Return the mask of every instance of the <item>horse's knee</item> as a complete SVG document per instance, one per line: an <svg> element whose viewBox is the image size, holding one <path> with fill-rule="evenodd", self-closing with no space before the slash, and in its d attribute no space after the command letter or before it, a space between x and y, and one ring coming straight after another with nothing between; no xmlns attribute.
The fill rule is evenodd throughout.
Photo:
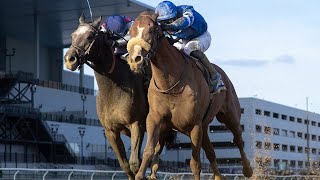
<svg viewBox="0 0 320 180"><path fill-rule="evenodd" d="M129 165L130 163L130 170L135 174L138 172L140 163L139 160L130 160Z"/></svg>
<svg viewBox="0 0 320 180"><path fill-rule="evenodd" d="M153 156L155 151L155 149L151 147L146 147L144 151L143 156L149 158Z"/></svg>

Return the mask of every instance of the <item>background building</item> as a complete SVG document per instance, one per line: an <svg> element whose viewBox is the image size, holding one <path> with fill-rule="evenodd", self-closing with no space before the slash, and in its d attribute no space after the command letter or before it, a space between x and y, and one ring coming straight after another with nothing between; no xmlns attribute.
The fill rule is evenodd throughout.
<svg viewBox="0 0 320 180"><path fill-rule="evenodd" d="M241 110L242 114L241 119L241 124L243 131L243 138L245 151L253 166L262 170L282 170L286 168L292 170L292 172L304 171L310 167L315 170L319 170L320 156L320 115L315 113L286 106L255 98L240 98ZM242 168L240 154L238 148L232 143L233 137L232 133L227 128L224 124L221 124L215 119L210 125L208 130L210 138L215 148L218 163L224 172L232 173L237 172L241 173ZM184 135L178 134L177 139L177 145L167 151L166 159L175 159L183 163L181 166L183 168L184 162L188 162L191 156L190 141L188 137ZM209 163L202 150L202 158L204 162ZM210 168L207 164L204 168Z"/></svg>
<svg viewBox="0 0 320 180"><path fill-rule="evenodd" d="M0 40L0 152L0 167L9 167L56 166L56 164L106 164L108 158L115 159L104 136L104 132L97 117L95 101L94 78L83 73L83 69L78 73L63 70L63 49L70 46L71 40L71 33L78 27L80 14L84 13L87 20L91 20L90 12L86 1L73 0L59 1L43 1L37 0L15 1L5 0L0 2ZM119 14L136 17L140 12L154 10L150 7L134 0L90 0L93 19L101 15L105 18L110 15ZM110 161L109 164L117 165L116 161Z"/></svg>

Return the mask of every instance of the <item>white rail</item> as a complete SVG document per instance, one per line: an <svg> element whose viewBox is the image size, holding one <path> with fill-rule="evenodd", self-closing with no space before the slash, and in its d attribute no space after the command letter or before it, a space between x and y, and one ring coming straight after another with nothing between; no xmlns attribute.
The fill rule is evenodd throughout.
<svg viewBox="0 0 320 180"><path fill-rule="evenodd" d="M28 174L21 174L24 172L43 173L42 180L45 180L48 174L49 173L56 172L54 173L63 172L68 173L65 179L70 180L75 173L85 173L83 179L89 179L94 180L96 175L100 173L100 174L104 174L110 176L111 180L117 180L117 175L121 175L122 179L126 176L123 171L112 171L94 170L72 169L40 169L18 168L0 168L3 177L0 179L6 179L6 178L15 180L20 179L28 179ZM182 180L186 180L191 178L193 173L178 173L162 172L158 172L158 179L167 180L171 179L178 180L178 179ZM318 180L320 179L320 175L309 176L299 175L282 176L276 175L268 175L267 177L268 179L295 180L303 179ZM243 180L249 178L245 178L242 174L224 174L228 179L239 180L239 179ZM201 173L201 179L214 179L214 178L212 173ZM18 178L19 172L21 176L25 175L25 177ZM260 178L258 179L265 177L265 175L260 176L256 176ZM56 178L51 176L50 179L54 179ZM74 179L82 179L78 177ZM104 179L102 177L96 179Z"/></svg>

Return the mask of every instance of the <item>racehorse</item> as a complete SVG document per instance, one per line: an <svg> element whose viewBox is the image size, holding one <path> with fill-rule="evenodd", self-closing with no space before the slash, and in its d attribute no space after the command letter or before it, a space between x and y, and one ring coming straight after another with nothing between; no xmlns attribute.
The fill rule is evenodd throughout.
<svg viewBox="0 0 320 180"><path fill-rule="evenodd" d="M200 148L203 148L210 163L216 179L224 179L218 169L214 149L208 135L208 126L212 121L215 115L219 122L224 123L232 132L234 137L233 142L239 148L242 160L243 170L243 174L247 177L251 177L253 172L250 165L243 148L242 130L240 124L240 118L241 114L239 101L232 83L224 71L216 65L215 67L220 74L227 89L215 94L211 94L207 83L202 73L197 66L168 42L156 20L158 15L147 12L142 12L136 19L130 29L131 38L127 45L129 56L127 60L133 72L139 72L149 63L151 63L152 75L148 91L149 111L146 122L147 134L147 143L145 148L141 165L139 170L136 176L136 180L144 179L147 166L152 157L156 145L159 139L163 134L160 127L165 126L176 129L191 138L192 156L190 162L191 170L196 180L200 179L201 164L200 163Z"/></svg>
<svg viewBox="0 0 320 180"><path fill-rule="evenodd" d="M115 55L114 50L107 42L112 35L112 32L104 33L98 30L101 22L101 17L96 19L92 22L85 22L85 17L82 15L79 19L79 27L71 34L72 43L69 49L64 56L65 66L69 69L73 71L80 67L85 63L94 69L94 73L96 78L99 90L96 99L97 113L100 120L101 124L105 130L105 134L118 160L121 167L130 180L133 179L139 168L140 163L139 156L145 130L145 122L148 112L147 91L144 87L144 81L142 76L132 73L126 61ZM125 149L120 133L124 134L131 137L131 153L129 163L127 159ZM160 153L165 142L161 140L161 145L158 149L156 156ZM157 172L157 160L154 164Z"/></svg>

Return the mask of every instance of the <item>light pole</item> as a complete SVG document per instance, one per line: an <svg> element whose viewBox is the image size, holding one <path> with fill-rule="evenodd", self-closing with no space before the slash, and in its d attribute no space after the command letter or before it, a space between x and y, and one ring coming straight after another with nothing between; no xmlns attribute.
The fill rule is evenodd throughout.
<svg viewBox="0 0 320 180"><path fill-rule="evenodd" d="M56 156L55 152L56 152L55 148L56 134L58 133L59 125L57 124L51 124L51 132L53 136L53 143L51 147L51 162L55 161L54 158L55 154Z"/></svg>
<svg viewBox="0 0 320 180"><path fill-rule="evenodd" d="M34 107L34 93L36 92L37 86L36 85L32 85L30 84L31 98L31 104L33 109Z"/></svg>
<svg viewBox="0 0 320 180"><path fill-rule="evenodd" d="M83 114L83 118L85 118L85 108L84 104L86 99L86 95L85 94L81 94L81 99L83 103L82 106L83 104L82 108Z"/></svg>
<svg viewBox="0 0 320 180"><path fill-rule="evenodd" d="M4 53L6 57L9 57L9 72L11 75L11 56L12 58L15 54L16 49L14 48L13 47L11 53L8 52L8 49L5 49Z"/></svg>
<svg viewBox="0 0 320 180"><path fill-rule="evenodd" d="M107 160L107 141L106 136L105 129L103 129L103 133L105 141L105 158L104 158L106 162L109 162ZM108 163L106 163L106 164L107 164Z"/></svg>
<svg viewBox="0 0 320 180"><path fill-rule="evenodd" d="M81 145L80 149L81 147L80 161L81 165L83 165L83 137L85 133L85 129L87 128L83 127L78 127L80 138L81 136L81 143L80 147Z"/></svg>
<svg viewBox="0 0 320 180"><path fill-rule="evenodd" d="M310 142L309 127L309 120L308 113L309 115L308 104L308 97L306 97L306 107L307 113L306 118L307 134L307 153L306 151L307 155L307 162L306 160L308 167L307 166L308 171L308 175L309 174L311 165L310 162Z"/></svg>

